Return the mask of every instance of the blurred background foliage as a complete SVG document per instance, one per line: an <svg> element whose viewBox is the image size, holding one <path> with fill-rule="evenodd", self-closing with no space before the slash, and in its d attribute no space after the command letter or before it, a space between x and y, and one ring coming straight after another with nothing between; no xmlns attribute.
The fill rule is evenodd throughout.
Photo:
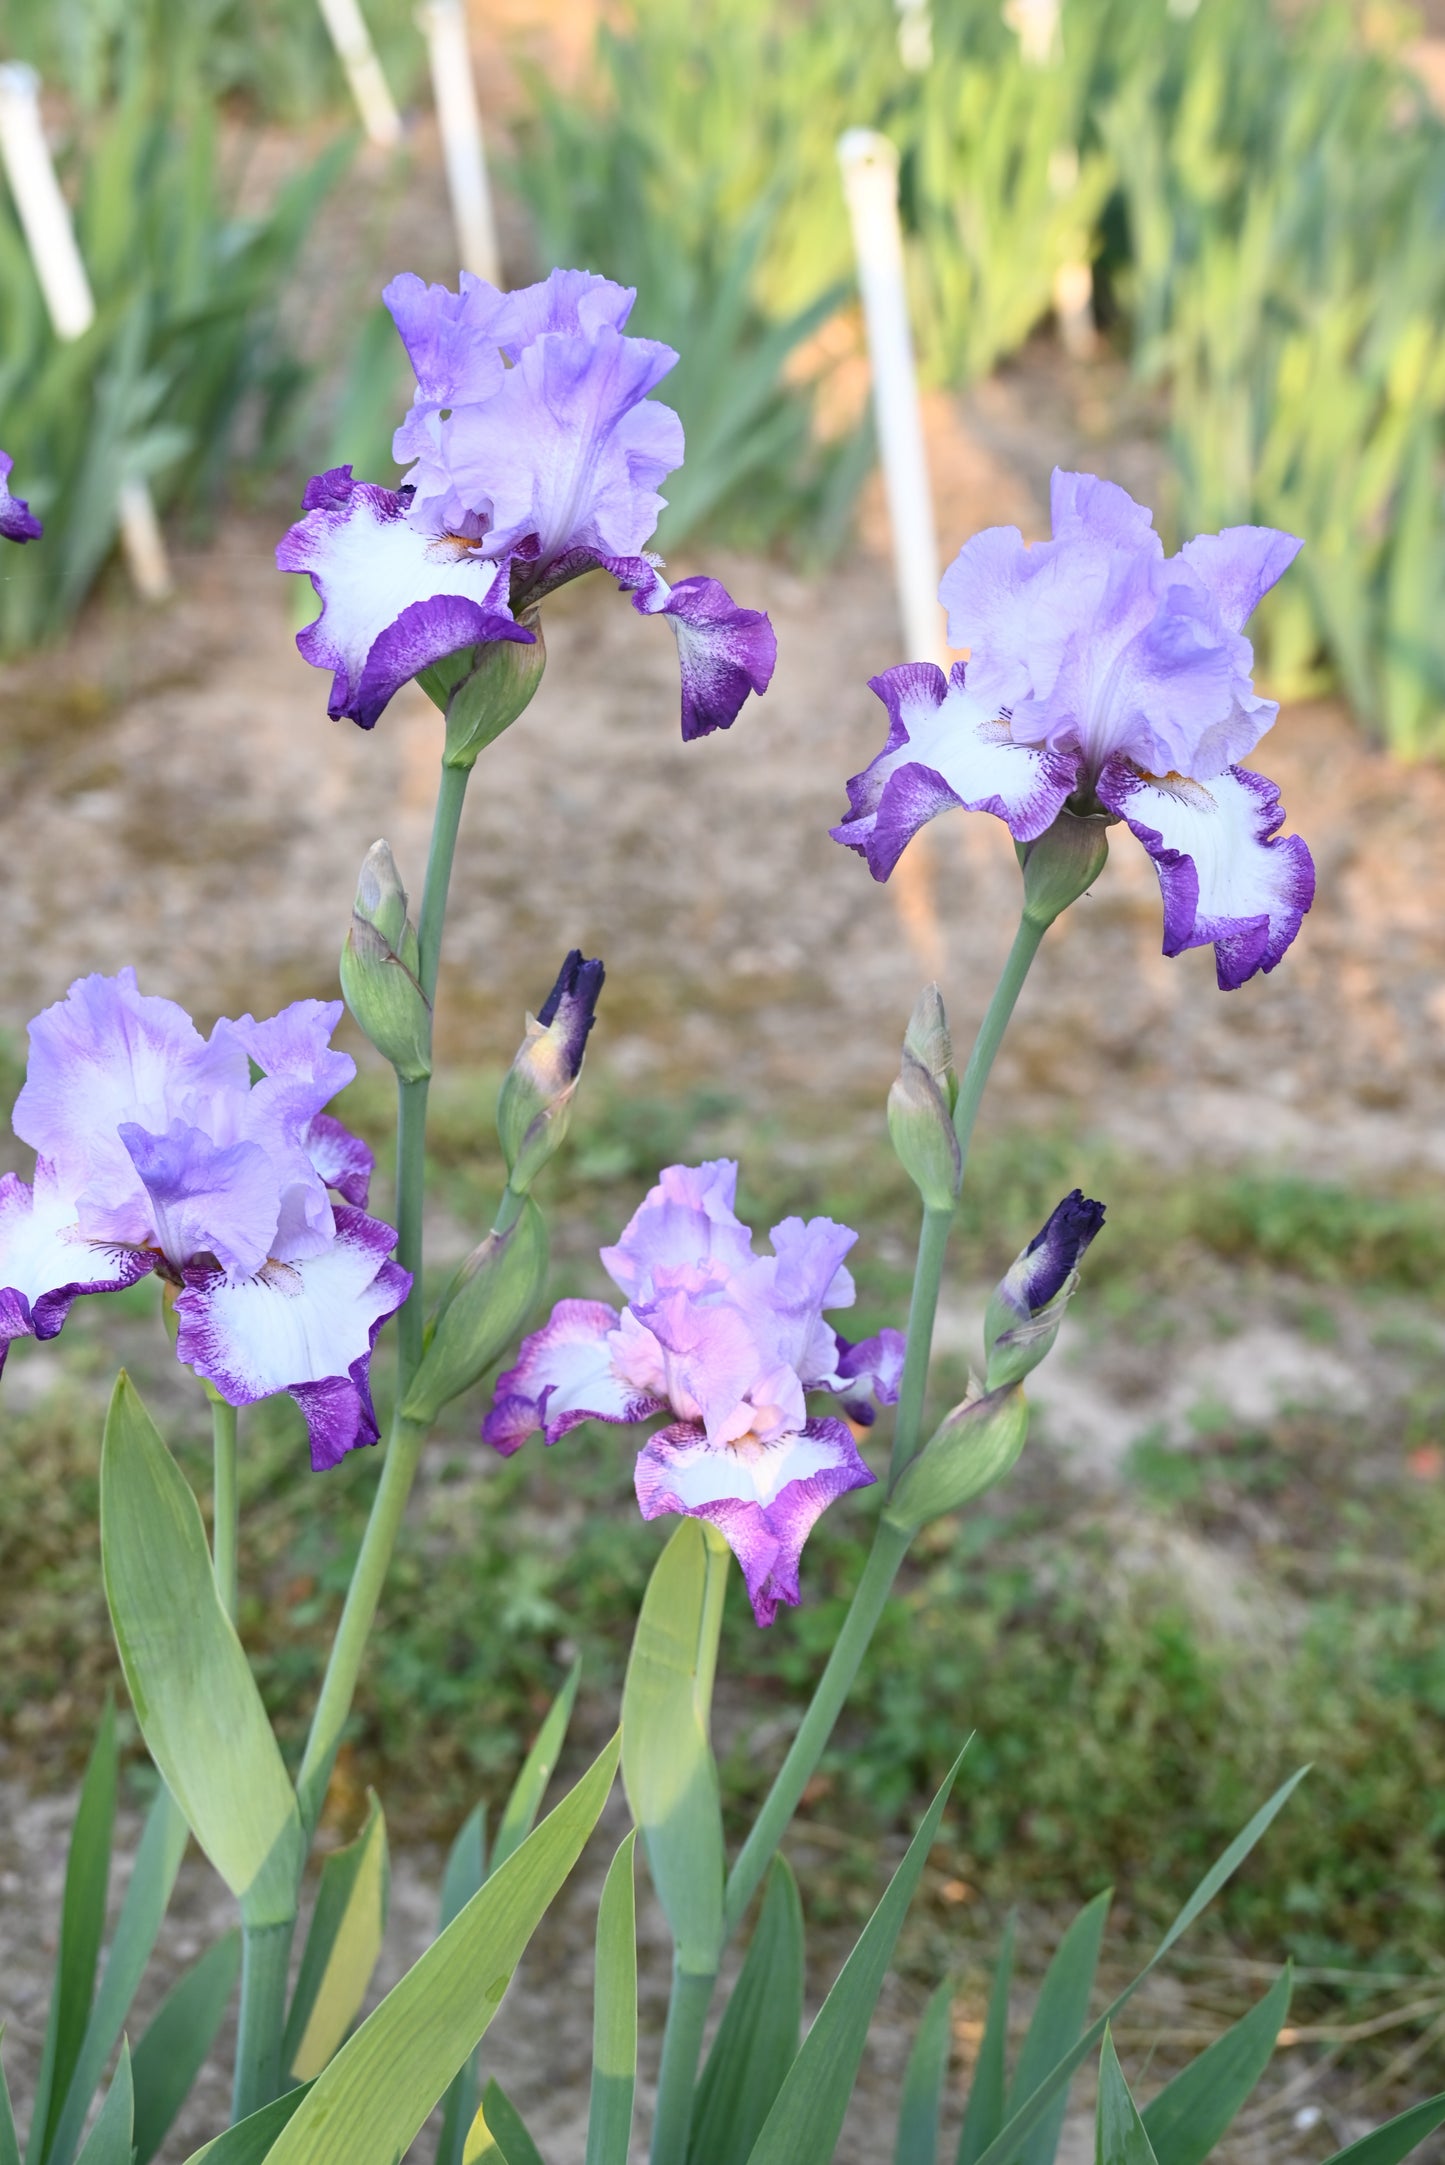
<svg viewBox="0 0 1445 2165"><path fill-rule="evenodd" d="M1104 333L1163 402L1176 486L1160 520L1171 535L1258 519L1308 536L1300 574L1265 608L1258 635L1272 688L1291 694L1337 682L1366 726L1407 757L1445 747L1445 550L1441 433L1445 407L1445 131L1404 59L1408 15L1325 0L1286 10L1231 0L1066 0L1053 45L1029 55L995 0L933 0L929 65L904 66L896 8L881 0L634 0L604 15L583 80L564 86L528 65L502 163L531 218L533 262L579 262L638 286L635 326L683 354L667 390L686 423L690 451L660 538L670 548L696 533L821 560L843 543L871 451L835 143L846 126L879 126L898 144L921 367L930 384L959 391L1007 359L1047 321L1061 268L1091 263ZM33 61L66 104L62 157L102 315L76 348L56 350L8 206L0 209L0 420L51 535L44 593L34 564L5 582L0 639L12 648L63 628L107 555L116 475L145 472L166 503L211 504L229 468L295 470L356 446L383 478L397 373L384 318L367 319L342 378L308 401L281 304L300 246L352 142L343 86L314 0L5 0L0 51ZM234 207L257 130L319 123L334 145L243 220ZM423 45L404 0L369 0L368 18L397 97L422 94Z"/></svg>

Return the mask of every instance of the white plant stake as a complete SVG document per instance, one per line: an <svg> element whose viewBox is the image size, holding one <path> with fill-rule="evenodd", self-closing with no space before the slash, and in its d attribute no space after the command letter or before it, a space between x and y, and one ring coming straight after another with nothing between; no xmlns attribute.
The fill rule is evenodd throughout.
<svg viewBox="0 0 1445 2165"><path fill-rule="evenodd" d="M368 138L381 148L391 148L401 139L401 121L359 5L359 0L319 0L320 10L342 66Z"/></svg>
<svg viewBox="0 0 1445 2165"><path fill-rule="evenodd" d="M39 78L29 66L17 63L0 66L0 155L55 335L67 343L82 337L96 319L94 299L44 133L39 104ZM122 482L117 495L117 514L123 550L134 585L144 600L164 599L173 588L163 536L146 481L136 478Z"/></svg>
<svg viewBox="0 0 1445 2165"><path fill-rule="evenodd" d="M461 0L430 0L418 10L418 21L427 40L433 86L461 267L497 286L500 282L500 258L464 10Z"/></svg>
<svg viewBox="0 0 1445 2165"><path fill-rule="evenodd" d="M896 589L907 658L948 665L942 614L938 600L939 568L937 538L909 320L898 202L898 155L891 141L874 131L853 128L839 138L838 153L851 223L869 352L874 412L892 537ZM935 976L943 970L943 946L928 860L914 845L901 860L892 881L907 934L920 960Z"/></svg>

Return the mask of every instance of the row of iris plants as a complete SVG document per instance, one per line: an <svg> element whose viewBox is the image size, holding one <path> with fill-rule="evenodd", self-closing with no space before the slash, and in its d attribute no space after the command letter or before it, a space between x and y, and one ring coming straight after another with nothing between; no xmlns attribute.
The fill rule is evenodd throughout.
<svg viewBox="0 0 1445 2165"><path fill-rule="evenodd" d="M996 527L965 542L939 590L967 666L902 661L871 680L888 720L882 749L840 792L835 838L882 884L927 821L960 808L1004 820L1020 862L1017 930L975 1043L959 1069L937 987L917 996L887 1108L889 1138L920 1199L918 1251L907 1315L856 1342L830 1320L852 1305L854 1230L822 1217L775 1224L766 1250L735 1211L736 1164L664 1165L602 1257L616 1302L564 1298L538 1323L548 1240L534 1185L563 1148L606 981L602 960L568 953L503 1082L495 1115L507 1176L488 1231L438 1295L423 1280L427 1107L448 888L475 763L526 712L544 670L546 604L563 583L599 572L676 637L684 739L712 739L770 687L777 647L768 617L701 573L670 583L649 544L683 448L679 417L652 395L679 357L627 328L634 294L594 274L563 270L511 294L464 276L459 294L403 274L384 293L417 386L395 437L399 490L333 468L312 479L276 562L313 582L323 606L297 644L330 677L329 716L372 730L411 682L435 702L441 771L418 915L384 840L363 859L339 968L345 1004L397 1077L397 1173L389 1223L372 1212L372 1152L327 1108L355 1068L331 1043L343 1003L316 997L199 1029L131 970L83 978L33 1020L14 1130L36 1153L33 1181L0 1180L0 1346L58 1335L76 1301L152 1283L158 1316L212 1411L211 1524L130 1378L117 1379L101 1446L100 1561L122 1672L159 1783L102 1965L117 1777L115 1722L104 1720L81 1794L67 1867L56 1980L24 2153L30 2165L126 2165L155 2156L238 1991L231 2122L193 2156L215 2165L396 2165L441 2108L431 2152L445 2165L534 2165L542 2153L495 2073L481 2087L475 2056L524 1948L594 1833L620 1770L631 1825L608 1864L597 1911L594 2039L589 2094L587 2165L625 2165L632 2148L638 2057L637 1851L668 1927L673 1973L650 2129L651 2165L825 2165L835 2154L880 1990L967 1745L968 1706L957 1706L960 1752L805 2035L803 1901L782 1847L916 1535L1006 1479L1028 1438L1027 1378L1049 1353L1106 1210L1077 1187L1057 1204L995 1289L966 1397L929 1410L933 1323L975 1126L997 1052L1049 928L1106 871L1111 834L1141 846L1159 876L1165 953L1211 947L1219 988L1230 992L1284 962L1314 898L1313 858L1249 756L1278 712L1254 687L1246 623L1302 546L1269 526L1202 534L1168 557L1147 508L1089 474L1055 472L1050 542ZM490 1836L477 1813L452 1850L434 1944L360 2021L385 1924L386 1838L381 1808L322 1866L300 1935L305 1871L421 1452L440 1412L506 1364L487 1387L477 1450L586 1449L597 1422L632 1428L640 1516L673 1523L641 1603L614 1737L544 1819L540 1813L577 1687L567 1678ZM1052 2165L1075 2072L1098 2060L1098 2165L1193 2165L1214 2151L1267 2067L1289 2005L1289 1972L1140 2108L1112 2043L1111 2022L1273 1825L1300 1774L1261 1805L1188 1897L1139 1976L1091 2016L1108 1897L1095 1898L1064 1933L1011 2062L1011 1942L1004 1938L957 2145L960 2165ZM282 1393L303 1413L320 1508L368 1446L385 1458L298 1765L285 1762L238 1634L238 1458L244 1409ZM788 1630L812 1527L841 1497L875 1492L873 1544L785 1759L735 1855L727 1855L710 1711L733 1561L758 1628ZM239 1928L206 1951L131 2044L129 2017L191 1835L235 1898ZM926 2011L902 2088L898 2165L936 2165L948 2074L952 1984L944 1977ZM1394 2165L1445 2120L1442 2093L1337 2153L1337 2165ZM0 460L0 542L45 562L20 443ZM371 1372L385 1331L397 1376L384 1445ZM0 2080L0 2160L22 2155L14 2105ZM728 1944L751 1921L747 1953L730 1991L719 1986Z"/></svg>

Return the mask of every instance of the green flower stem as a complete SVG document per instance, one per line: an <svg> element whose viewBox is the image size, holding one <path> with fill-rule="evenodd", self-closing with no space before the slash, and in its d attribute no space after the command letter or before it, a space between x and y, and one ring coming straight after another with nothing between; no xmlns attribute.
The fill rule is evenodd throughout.
<svg viewBox="0 0 1445 2165"><path fill-rule="evenodd" d="M232 2124L274 2100L281 2090L281 2046L294 1921L243 1930L242 1984L232 2103Z"/></svg>
<svg viewBox="0 0 1445 2165"><path fill-rule="evenodd" d="M717 1972L697 1973L685 1971L674 1961L672 1988L664 2034L650 2156L651 2165L686 2165L695 2087L706 2020Z"/></svg>
<svg viewBox="0 0 1445 2165"><path fill-rule="evenodd" d="M870 1554L843 1625L799 1730L727 1880L724 1927L728 1937L736 1929L782 1838L818 1764L863 1659L912 1536L884 1514L879 1520ZM920 1446L927 1376L946 1247L957 1205L952 1209L924 1211L911 1298L904 1372L901 1382L890 1473L890 1491ZM989 1074L1026 977L1051 918L1025 911L982 1024L959 1088L953 1116L965 1169L974 1126Z"/></svg>
<svg viewBox="0 0 1445 2165"><path fill-rule="evenodd" d="M217 1398L212 1400L213 1462L213 1561L218 1596L228 1616L234 1621L237 1608L238 1566L237 1416L236 1409Z"/></svg>

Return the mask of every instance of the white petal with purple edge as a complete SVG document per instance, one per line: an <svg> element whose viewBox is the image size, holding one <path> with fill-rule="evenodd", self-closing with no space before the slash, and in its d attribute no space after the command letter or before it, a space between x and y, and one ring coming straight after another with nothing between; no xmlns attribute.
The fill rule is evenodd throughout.
<svg viewBox="0 0 1445 2165"><path fill-rule="evenodd" d="M1150 777L1122 759L1110 762L1097 784L1100 800L1123 818L1157 863L1164 903L1164 953L1168 955L1213 942L1220 989L1235 989L1258 971L1271 971L1289 948L1314 897L1314 866L1303 838L1277 834L1284 816L1275 784L1253 771L1236 766L1203 784L1178 775Z"/></svg>
<svg viewBox="0 0 1445 2165"><path fill-rule="evenodd" d="M954 806L993 813L1005 821L1017 841L1033 840L1049 827L1075 784L1077 760L1046 747L1013 742L1008 725L967 691L964 664L956 664L947 682L935 663L911 663L896 667L869 681L890 712L890 728L885 747L864 773L849 781L850 814L831 834L866 857L875 879L887 879L912 835L938 812Z"/></svg>
<svg viewBox="0 0 1445 2165"><path fill-rule="evenodd" d="M674 632L678 646L682 693L682 736L687 742L732 724L750 692L763 695L771 681L776 661L776 637L766 613L737 605L720 581L697 574L670 585L646 557L608 559L603 566L633 598L633 608L646 615L661 615Z"/></svg>
<svg viewBox="0 0 1445 2165"><path fill-rule="evenodd" d="M609 1339L620 1323L618 1312L603 1303L581 1300L562 1300L544 1326L523 1341L516 1366L499 1376L493 1405L483 1424L483 1439L507 1457L540 1427L549 1446L587 1419L626 1424L661 1410L661 1402L615 1373Z"/></svg>
<svg viewBox="0 0 1445 2165"><path fill-rule="evenodd" d="M11 1172L0 1178L0 1366L10 1340L31 1334L45 1341L61 1329L75 1297L97 1292L122 1290L152 1270L158 1258L153 1251L122 1248L83 1240L77 1227L75 1199L45 1160L39 1162L33 1189Z"/></svg>

